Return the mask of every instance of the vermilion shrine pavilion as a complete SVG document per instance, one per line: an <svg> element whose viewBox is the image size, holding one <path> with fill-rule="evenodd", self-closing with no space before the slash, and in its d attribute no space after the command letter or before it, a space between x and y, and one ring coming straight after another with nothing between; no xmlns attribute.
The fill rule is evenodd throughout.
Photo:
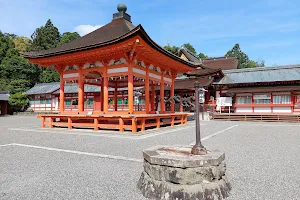
<svg viewBox="0 0 300 200"><path fill-rule="evenodd" d="M164 101L165 93L165 87L168 87L170 92L169 96L174 96L174 81L178 73L182 73L194 70L197 66L192 62L184 60L167 51L155 43L147 34L141 25L135 27L131 22L131 17L126 13L127 7L121 3L118 7L118 13L113 14L113 20L106 25L82 37L62 46L44 51L23 53L23 56L38 65L55 69L60 73L60 95L59 114L41 115L43 127L64 126L69 128L76 127L93 127L96 131L100 128L115 129L122 131L126 128L135 132L139 130L145 130L146 127L159 127L164 124L169 124L172 126L176 123L186 123L188 113L174 113L174 103L170 102L170 108L166 109L166 105ZM65 105L64 84L68 82L78 83L78 110L74 111L65 111ZM85 110L84 101L85 103L84 84L90 85L99 86L101 91L99 96L95 98L95 108L92 112ZM118 91L127 89L128 97L128 109L118 110ZM141 108L134 105L134 96L135 88L141 88L145 99L145 106ZM108 92L112 87L114 91L114 110L108 110L109 103ZM156 112L154 103L156 98L155 91L156 87L160 87L159 103L160 111Z"/></svg>

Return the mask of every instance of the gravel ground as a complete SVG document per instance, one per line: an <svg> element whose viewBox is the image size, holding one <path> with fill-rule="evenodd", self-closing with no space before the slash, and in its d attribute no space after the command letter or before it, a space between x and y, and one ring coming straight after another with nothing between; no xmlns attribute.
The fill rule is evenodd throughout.
<svg viewBox="0 0 300 200"><path fill-rule="evenodd" d="M40 120L35 117L25 116L9 116L0 118L0 199L103 199L140 200L144 198L135 187L142 170L142 149L157 145L172 145L177 144L188 145L194 142L195 129L193 123L188 126L149 131L140 136L99 131L95 132L88 130L40 129ZM208 149L218 149L226 152L227 174L233 186L232 193L228 200L253 199L269 200L294 199L299 199L300 193L299 187L300 183L300 161L299 157L300 149L300 124L279 123L203 121L201 127L203 142ZM107 155L114 156L115 159L100 158ZM15 143L21 145L5 145Z"/></svg>

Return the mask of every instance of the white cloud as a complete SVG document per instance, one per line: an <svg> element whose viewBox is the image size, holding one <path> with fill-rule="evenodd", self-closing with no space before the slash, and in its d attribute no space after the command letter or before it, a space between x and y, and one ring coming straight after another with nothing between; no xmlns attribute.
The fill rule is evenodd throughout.
<svg viewBox="0 0 300 200"><path fill-rule="evenodd" d="M83 36L101 27L103 25L94 25L96 26L88 25L79 25L75 27L74 30L74 31L79 33L79 35Z"/></svg>

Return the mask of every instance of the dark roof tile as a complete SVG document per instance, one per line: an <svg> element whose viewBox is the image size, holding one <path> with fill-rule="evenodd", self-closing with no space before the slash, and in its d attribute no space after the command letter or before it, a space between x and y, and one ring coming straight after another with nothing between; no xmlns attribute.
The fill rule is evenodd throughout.
<svg viewBox="0 0 300 200"><path fill-rule="evenodd" d="M37 84L32 88L25 93L26 95L43 94L50 94L57 90L59 90L60 87L60 83L58 82L53 82L51 83L43 83Z"/></svg>
<svg viewBox="0 0 300 200"><path fill-rule="evenodd" d="M223 70L224 76L221 80L218 81L214 84L231 84L252 83L277 82L284 81L293 81L300 80L300 65L291 65L289 66L268 67L250 68L241 69L227 70Z"/></svg>
<svg viewBox="0 0 300 200"><path fill-rule="evenodd" d="M3 101L9 101L9 92L5 91L0 91L0 100Z"/></svg>

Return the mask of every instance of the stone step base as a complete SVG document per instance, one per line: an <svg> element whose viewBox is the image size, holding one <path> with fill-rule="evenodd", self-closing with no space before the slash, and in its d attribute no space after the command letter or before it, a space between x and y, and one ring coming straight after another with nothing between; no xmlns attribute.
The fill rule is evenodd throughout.
<svg viewBox="0 0 300 200"><path fill-rule="evenodd" d="M211 182L207 181L200 184L188 185L179 184L175 184L170 182L154 180L145 172L142 173L137 186L138 188L146 198L152 199L171 200L175 199L182 200L197 200L202 199L206 200L217 199L224 199L228 197L231 189L231 186L225 175L219 180L215 180Z"/></svg>

